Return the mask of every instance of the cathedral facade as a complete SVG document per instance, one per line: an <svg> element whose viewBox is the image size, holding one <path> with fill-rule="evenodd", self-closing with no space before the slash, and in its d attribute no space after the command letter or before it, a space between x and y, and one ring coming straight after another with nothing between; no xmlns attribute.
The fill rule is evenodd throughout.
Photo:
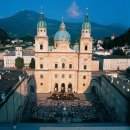
<svg viewBox="0 0 130 130"><path fill-rule="evenodd" d="M49 50L48 38L47 31L47 25L45 21L44 20L44 16L42 12L40 15L40 19L37 25L37 34L35 38L35 69L36 89L37 93L61 92L63 93L66 92L73 92L82 93L86 92L90 84L91 78L91 74L93 70L93 65L96 69L95 65L95 61L92 60L92 44L91 29L91 25L88 20L88 13L86 12L84 21L82 25L80 43L77 50L70 48L70 43L71 41L70 34L67 32L65 23L62 21L61 25L60 23L59 31L55 33L54 40L54 48L51 50Z"/></svg>

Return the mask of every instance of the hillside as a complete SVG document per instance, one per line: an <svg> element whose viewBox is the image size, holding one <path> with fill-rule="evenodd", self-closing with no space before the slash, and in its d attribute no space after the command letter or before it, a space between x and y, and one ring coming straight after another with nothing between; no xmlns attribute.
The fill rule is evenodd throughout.
<svg viewBox="0 0 130 130"><path fill-rule="evenodd" d="M6 41L9 37L7 33L2 29L0 29L0 43L6 42Z"/></svg>
<svg viewBox="0 0 130 130"><path fill-rule="evenodd" d="M36 35L36 25L39 19L39 15L38 13L33 11L26 10L24 11L19 12L13 16L7 18L1 19L0 20L0 28L2 28L11 36L19 37L27 35ZM123 27L116 27L109 25L111 26L106 26L102 25L92 22L91 21L92 27L92 36L95 38L100 38L104 37L111 36L111 35L113 31L116 35L117 36L121 34L127 30L127 28ZM81 27L82 23L66 23L67 29L68 31L71 35L72 40L74 40L79 39L81 30ZM54 34L59 30L59 26L61 22L56 20L45 18L46 21L48 26L48 33L49 37L53 38Z"/></svg>
<svg viewBox="0 0 130 130"><path fill-rule="evenodd" d="M128 31L127 31L121 35L117 37L113 40L107 41L109 42L104 42L104 43L103 47L107 49L110 49L118 46L118 47L127 45L130 46L130 29L129 27Z"/></svg>

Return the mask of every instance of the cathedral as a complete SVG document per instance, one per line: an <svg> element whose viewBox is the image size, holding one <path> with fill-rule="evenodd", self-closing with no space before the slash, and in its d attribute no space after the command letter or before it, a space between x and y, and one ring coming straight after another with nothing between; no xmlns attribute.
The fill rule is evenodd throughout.
<svg viewBox="0 0 130 130"><path fill-rule="evenodd" d="M71 37L69 33L70 32L67 32L65 23L62 21L59 28L59 31L57 31L54 37L54 47L50 51L49 47L47 31L47 23L45 22L43 13L41 11L40 18L40 19L37 25L37 34L35 37L35 72L36 88L36 92L39 93L62 92L60 93L71 92L84 93L87 91L91 81L91 77L92 71L93 71L98 68L98 61L96 61L92 60L92 44L91 29L91 25L88 19L88 13L86 10L84 21L82 25L81 32L80 43L75 45L75 49L70 47L71 41Z"/></svg>

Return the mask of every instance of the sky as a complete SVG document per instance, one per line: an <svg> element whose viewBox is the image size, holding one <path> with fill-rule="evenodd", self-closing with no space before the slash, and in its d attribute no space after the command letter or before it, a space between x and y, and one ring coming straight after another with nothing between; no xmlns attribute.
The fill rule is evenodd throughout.
<svg viewBox="0 0 130 130"><path fill-rule="evenodd" d="M88 8L89 17L90 21L91 21L102 24L107 25L115 23L119 23L128 27L130 27L130 0L0 0L0 18L3 18L11 16L18 12L22 10L32 10L38 12L40 12L41 5L43 6L43 10L46 17L48 18L61 20L61 19L63 16L65 21L75 22L79 22L83 21L83 17L85 13L86 8Z"/></svg>

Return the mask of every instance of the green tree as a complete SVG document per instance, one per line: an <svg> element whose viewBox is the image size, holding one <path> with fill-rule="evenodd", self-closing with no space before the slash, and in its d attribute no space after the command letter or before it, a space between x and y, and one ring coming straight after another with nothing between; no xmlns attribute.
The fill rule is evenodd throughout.
<svg viewBox="0 0 130 130"><path fill-rule="evenodd" d="M22 69L24 66L24 59L20 57L19 57L15 59L15 67L18 69Z"/></svg>
<svg viewBox="0 0 130 130"><path fill-rule="evenodd" d="M130 68L127 68L126 71L129 75L130 73Z"/></svg>
<svg viewBox="0 0 130 130"><path fill-rule="evenodd" d="M29 67L33 69L35 68L35 59L33 58L32 57Z"/></svg>
<svg viewBox="0 0 130 130"><path fill-rule="evenodd" d="M118 49L119 50L115 50L113 53L113 55L125 56L125 51L124 53L122 49Z"/></svg>

